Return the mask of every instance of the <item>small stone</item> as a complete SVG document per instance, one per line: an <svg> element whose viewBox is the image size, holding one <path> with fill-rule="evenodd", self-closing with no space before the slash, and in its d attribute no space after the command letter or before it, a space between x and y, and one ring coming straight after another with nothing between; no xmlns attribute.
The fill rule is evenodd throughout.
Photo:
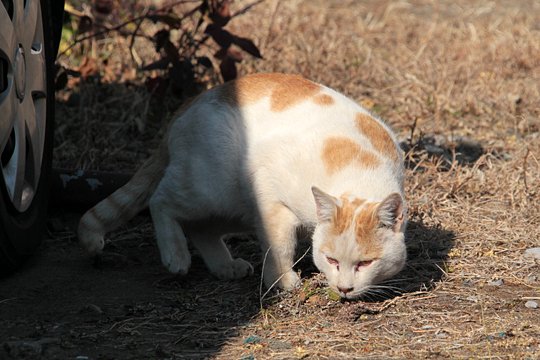
<svg viewBox="0 0 540 360"><path fill-rule="evenodd" d="M424 330L428 330L433 329L433 326L429 325L425 325L420 329Z"/></svg>
<svg viewBox="0 0 540 360"><path fill-rule="evenodd" d="M528 300L525 304L526 307L532 309L536 309L538 308L538 304L537 302L532 300Z"/></svg>
<svg viewBox="0 0 540 360"><path fill-rule="evenodd" d="M465 299L472 302L476 302L474 303L478 302L478 297L476 296L469 296Z"/></svg>
<svg viewBox="0 0 540 360"><path fill-rule="evenodd" d="M244 344L256 344L260 342L261 342L261 338L259 336L255 335L251 335L244 339Z"/></svg>
<svg viewBox="0 0 540 360"><path fill-rule="evenodd" d="M531 248L527 249L524 253L524 257L529 258L539 259L540 261L540 247L535 247L537 248Z"/></svg>
<svg viewBox="0 0 540 360"><path fill-rule="evenodd" d="M436 332L436 337L439 338L443 339L448 337L448 334L446 332L442 331L437 333Z"/></svg>
<svg viewBox="0 0 540 360"><path fill-rule="evenodd" d="M273 339L270 339L268 342L269 347L274 350L285 350L292 349L293 345L290 342L277 340Z"/></svg>
<svg viewBox="0 0 540 360"><path fill-rule="evenodd" d="M496 280L492 280L488 282L488 285L493 286L502 286L504 283L502 279L498 279Z"/></svg>

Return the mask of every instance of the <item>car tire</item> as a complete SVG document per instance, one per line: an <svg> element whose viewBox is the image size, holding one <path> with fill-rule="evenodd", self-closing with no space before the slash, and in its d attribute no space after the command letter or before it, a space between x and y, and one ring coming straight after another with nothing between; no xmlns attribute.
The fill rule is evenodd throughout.
<svg viewBox="0 0 540 360"><path fill-rule="evenodd" d="M56 54L56 41L53 30L58 28L58 21L54 22L49 3L55 0L1 0L0 6L0 96L0 275L4 275L18 268L38 247L44 234L49 193L49 184L52 162L54 105L54 62Z"/></svg>

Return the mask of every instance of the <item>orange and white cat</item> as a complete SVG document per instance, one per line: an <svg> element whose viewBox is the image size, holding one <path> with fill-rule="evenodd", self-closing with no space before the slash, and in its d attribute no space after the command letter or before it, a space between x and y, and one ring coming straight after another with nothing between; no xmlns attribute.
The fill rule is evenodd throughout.
<svg viewBox="0 0 540 360"><path fill-rule="evenodd" d="M299 278L293 267L299 226L312 230L314 264L326 275L329 285L345 298L356 298L375 284L392 276L403 268L406 258L404 235L406 212L403 190L404 171L402 153L391 130L381 121L344 95L296 75L276 74L255 74L218 86L199 96L176 116L160 149L145 163L128 183L86 213L81 220L78 231L81 243L92 254L100 253L104 245L104 234L128 220L145 207L149 205L162 262L173 273L187 274L191 262L187 238L200 253L211 273L222 279L240 278L254 273L248 261L232 257L222 240L222 224L235 224L237 219L255 229L265 256L263 276L266 285L289 289L298 285ZM185 230L202 220L207 221L186 237Z"/></svg>

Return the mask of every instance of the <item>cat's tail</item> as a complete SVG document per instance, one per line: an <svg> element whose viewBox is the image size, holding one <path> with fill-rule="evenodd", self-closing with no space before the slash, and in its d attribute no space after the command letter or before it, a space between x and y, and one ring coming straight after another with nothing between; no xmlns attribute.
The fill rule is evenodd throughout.
<svg viewBox="0 0 540 360"><path fill-rule="evenodd" d="M91 254L100 254L104 246L104 235L127 222L143 209L147 207L150 198L163 176L164 172L169 160L167 145L166 141L164 140L157 151L142 165L129 182L117 190L108 197L86 212L80 221L78 229L78 235L81 245Z"/></svg>

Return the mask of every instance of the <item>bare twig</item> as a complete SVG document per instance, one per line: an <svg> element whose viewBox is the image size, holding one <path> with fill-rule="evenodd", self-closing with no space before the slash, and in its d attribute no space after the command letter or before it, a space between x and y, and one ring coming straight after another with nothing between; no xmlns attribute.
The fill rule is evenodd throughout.
<svg viewBox="0 0 540 360"><path fill-rule="evenodd" d="M524 155L523 164L523 177L524 187L527 194L529 193L529 190L527 182L527 161L530 151L529 147L527 147L525 157Z"/></svg>
<svg viewBox="0 0 540 360"><path fill-rule="evenodd" d="M233 14L231 17L232 18L242 15L249 11L252 8L256 6L265 1L266 0L257 0L252 3L247 5L242 9Z"/></svg>
<svg viewBox="0 0 540 360"><path fill-rule="evenodd" d="M144 20L145 19L141 19L136 22L136 27L131 36L129 47L129 51L132 59L135 64L139 67L141 66L141 62L139 57L136 58L134 51L134 45L136 36Z"/></svg>
<svg viewBox="0 0 540 360"><path fill-rule="evenodd" d="M152 16L158 14L162 12L170 9L180 4L187 3L191 3L200 2L200 0L179 0L164 6L151 12L147 12L143 15L132 18L125 21L112 27L105 27L103 30L92 33L79 38L75 39L73 43L57 55L59 56L63 55L70 50L75 46L83 41L113 32L119 31L126 26L141 21L148 19ZM192 16L190 15L200 7L196 7L184 15L179 21L183 21L187 17Z"/></svg>

